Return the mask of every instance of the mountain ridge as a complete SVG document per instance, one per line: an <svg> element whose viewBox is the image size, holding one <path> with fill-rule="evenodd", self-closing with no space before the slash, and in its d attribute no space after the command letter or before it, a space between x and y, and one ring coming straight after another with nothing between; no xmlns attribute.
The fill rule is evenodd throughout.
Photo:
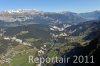
<svg viewBox="0 0 100 66"><path fill-rule="evenodd" d="M14 25L17 26L24 25L33 24L37 24L35 23L40 24L76 24L92 20L99 20L100 16L99 17L100 11L96 11L84 13L76 13L67 11L61 12L56 13L58 12L46 12L38 10L32 9L20 9L18 10L10 10L6 11L8 10L4 11L0 11L0 24L5 27L9 26L9 27Z"/></svg>

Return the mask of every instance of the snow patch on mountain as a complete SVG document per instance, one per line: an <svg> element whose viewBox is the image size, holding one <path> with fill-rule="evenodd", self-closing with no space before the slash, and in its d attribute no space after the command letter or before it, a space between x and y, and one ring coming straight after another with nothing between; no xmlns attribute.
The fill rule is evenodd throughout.
<svg viewBox="0 0 100 66"><path fill-rule="evenodd" d="M50 26L50 30L55 31L63 31L67 28L71 26L72 25L67 24L63 24L63 26L62 27L56 26Z"/></svg>

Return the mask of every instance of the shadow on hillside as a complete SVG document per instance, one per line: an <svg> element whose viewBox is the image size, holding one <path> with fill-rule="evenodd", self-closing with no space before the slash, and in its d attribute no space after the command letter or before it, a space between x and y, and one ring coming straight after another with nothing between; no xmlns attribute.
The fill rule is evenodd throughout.
<svg viewBox="0 0 100 66"><path fill-rule="evenodd" d="M84 47L77 47L73 49L68 53L63 54L61 57L64 58L66 55L66 58L69 57L71 58L68 63L57 63L53 65L56 66L96 66L96 64L99 64L100 54L100 45L99 47L100 43L100 36L98 36L98 37L94 39L90 42L88 46ZM77 56L83 55L81 56L93 56L94 58L94 62L96 63L86 63L88 64L84 63L76 63L76 64L72 62L76 59L72 57L76 55ZM90 62L90 59L89 60ZM67 61L67 60L66 59L66 61Z"/></svg>

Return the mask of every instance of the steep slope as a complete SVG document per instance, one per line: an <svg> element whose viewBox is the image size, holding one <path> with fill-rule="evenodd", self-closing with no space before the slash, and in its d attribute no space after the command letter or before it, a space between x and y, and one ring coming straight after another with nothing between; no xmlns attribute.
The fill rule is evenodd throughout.
<svg viewBox="0 0 100 66"><path fill-rule="evenodd" d="M100 50L100 31L99 34L97 37L91 39L94 39L90 41L90 42L87 46L83 47L77 47L73 49L69 52L68 52L61 56L64 57L66 56L66 58L69 57L71 58L68 63L58 63L53 66L74 66L72 65L77 66L94 66L98 64L100 65L99 62L100 56L99 58L100 52L99 54ZM82 62L84 63L78 63L80 62L76 63L74 63L72 62L76 59L72 56L77 56L77 57L81 56L85 57L86 56L90 57L93 56L93 59L94 63L86 63ZM90 62L91 60L91 58L88 58L88 61Z"/></svg>
<svg viewBox="0 0 100 66"><path fill-rule="evenodd" d="M100 21L98 20L90 20L92 21L87 21L82 23L76 24L78 25L73 25L67 28L66 29L65 31L70 33L71 35L76 36L80 35L84 34L82 35L87 34L89 33L100 29L99 25L100 27Z"/></svg>

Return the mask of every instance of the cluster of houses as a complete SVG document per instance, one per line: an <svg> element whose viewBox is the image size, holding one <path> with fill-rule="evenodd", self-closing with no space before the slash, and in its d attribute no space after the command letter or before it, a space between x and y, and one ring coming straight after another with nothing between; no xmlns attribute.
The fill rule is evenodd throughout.
<svg viewBox="0 0 100 66"><path fill-rule="evenodd" d="M3 37L4 40L9 40L18 42L20 44L31 46L31 44L27 42L23 42L22 40L15 37Z"/></svg>
<svg viewBox="0 0 100 66"><path fill-rule="evenodd" d="M45 45L43 46L42 46L38 52L38 56L41 57L43 57L44 53L45 55L47 50L46 47L46 45ZM39 62L36 66L43 66L43 63Z"/></svg>
<svg viewBox="0 0 100 66"><path fill-rule="evenodd" d="M6 59L0 60L0 64L9 63L10 63L11 59L10 58Z"/></svg>
<svg viewBox="0 0 100 66"><path fill-rule="evenodd" d="M46 47L46 45L43 46L43 48L42 46L38 52L39 57L40 56L44 55L47 50Z"/></svg>

